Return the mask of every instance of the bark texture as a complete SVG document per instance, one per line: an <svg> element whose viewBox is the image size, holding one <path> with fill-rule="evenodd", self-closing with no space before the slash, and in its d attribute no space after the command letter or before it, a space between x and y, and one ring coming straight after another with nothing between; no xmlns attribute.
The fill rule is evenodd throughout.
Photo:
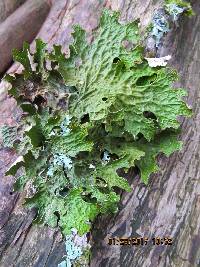
<svg viewBox="0 0 200 267"><path fill-rule="evenodd" d="M27 0L1 0L0 5L0 24L3 21L22 4Z"/></svg>
<svg viewBox="0 0 200 267"><path fill-rule="evenodd" d="M177 68L181 75L180 85L187 88L189 95L186 101L193 107L194 115L191 119L182 120L182 131L181 138L184 146L181 152L173 154L170 158L160 157L161 173L152 176L149 186L145 187L136 176L130 172L129 179L132 183L133 192L129 193L123 193L119 212L114 217L107 217L97 220L93 233L94 243L91 267L112 267L116 266L139 267L151 267L155 266L164 267L198 267L200 263L200 202L199 162L200 140L200 127L199 123L200 113L200 76L199 72L200 66L200 51L199 47L200 39L200 4L199 0L193 0L192 4L196 15L192 18L184 17L167 37L163 49L159 52L163 55L171 54L173 58L171 64ZM0 250L0 267L45 267L56 267L65 254L63 241L57 230L32 225L32 220L35 215L35 211L27 211L22 207L23 195L16 194L10 195L14 178L3 176L6 170L16 157L14 151L3 148L0 151ZM89 38L91 38L91 31L97 27L101 9L105 6L115 10L122 10L122 21L130 20L140 17L143 28L151 20L154 10L160 7L164 2L149 0L112 0L105 1L89 0L68 1L60 0L54 2L50 13L39 34L45 41L49 42L49 48L55 43L62 44L65 51L70 41L71 26L75 23L79 23L87 30ZM171 236L173 240L173 246L158 246L148 245L143 247L107 246L107 238L112 236L123 237L138 236L157 237ZM21 113L16 107L14 100L7 97L6 89L4 86L0 95L0 125L6 124L15 125ZM10 71L16 71L19 66L15 65Z"/></svg>
<svg viewBox="0 0 200 267"><path fill-rule="evenodd" d="M50 6L47 0L29 0L19 8L3 22L0 25L0 73L4 72L9 66L12 61L12 49L15 48L20 49L22 46L24 41L32 42L42 25L49 11Z"/></svg>

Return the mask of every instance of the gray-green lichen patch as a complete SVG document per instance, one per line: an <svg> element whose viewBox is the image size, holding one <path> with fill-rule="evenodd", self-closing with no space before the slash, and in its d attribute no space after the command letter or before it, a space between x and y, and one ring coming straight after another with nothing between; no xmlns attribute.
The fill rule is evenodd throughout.
<svg viewBox="0 0 200 267"><path fill-rule="evenodd" d="M170 4L167 4L166 6L166 10L172 18L173 21L177 21L182 13L188 8L184 7L181 7L176 4L172 4L174 3Z"/></svg>
<svg viewBox="0 0 200 267"><path fill-rule="evenodd" d="M166 0L165 3L164 8L158 9L155 13L152 20L150 34L147 41L147 50L153 50L154 46L157 50L159 48L162 42L162 40L165 34L166 34L170 31L171 25L172 24L178 21L179 17L183 14L185 14L189 16L194 15L192 8L190 3L185 1L179 0Z"/></svg>
<svg viewBox="0 0 200 267"><path fill-rule="evenodd" d="M152 22L152 30L151 34L155 40L156 45L157 49L159 45L161 41L161 40L166 33L169 32L170 28L169 27L169 23L168 18L165 12L165 10L161 9L160 9L154 14Z"/></svg>
<svg viewBox="0 0 200 267"><path fill-rule="evenodd" d="M82 236L79 236L77 230L73 228L71 234L66 236L66 240L65 244L66 250L66 254L65 259L57 266L60 267L70 267L74 266L79 267L87 267L88 265L89 258L90 254L90 246L88 242L87 243L87 238L86 234Z"/></svg>
<svg viewBox="0 0 200 267"><path fill-rule="evenodd" d="M2 141L2 145L3 147L12 148L15 141L16 141L17 137L17 127L13 126L9 126L5 125L0 128L0 134Z"/></svg>
<svg viewBox="0 0 200 267"><path fill-rule="evenodd" d="M177 138L179 123L177 116L191 116L191 111L182 99L187 93L182 89L173 89L173 84L178 78L176 71L169 68L164 68L169 57L154 59L144 58L144 48L141 44L144 37L139 34L138 21L123 24L119 23L119 13L105 10L101 17L99 29L90 45L86 42L86 31L75 25L72 35L74 41L70 46L70 55L67 59L62 52L61 46L55 46L51 54L45 49L47 45L40 40L36 41L36 51L32 56L36 68L32 68L33 63L29 60L30 46L25 43L23 51L14 53L15 59L24 65L24 72L20 75L11 76L7 75L6 80L13 84L8 93L14 97L24 113L23 119L20 123L23 133L15 147L22 158L13 165L6 174L14 175L23 167L24 174L19 176L14 186L15 190L26 190L27 183L31 183L31 192L26 199L26 207L37 209L36 222L46 224L52 227L59 227L66 238L66 255L60 266L69 267L75 264L84 265L87 246L87 239L85 234L91 230L91 224L98 214L113 213L117 211L120 196L116 192L116 187L131 192L131 187L123 175L118 175L118 170L123 169L125 174L131 166L140 170L142 182L147 184L149 176L160 170L156 160L158 153L163 153L168 156L181 148L181 143ZM154 19L155 33L161 36L168 26L165 22L165 14L162 10ZM131 49L124 47L124 41L134 44ZM52 70L46 68L47 59L52 62ZM59 98L63 100L62 105L54 105ZM60 90L66 87L70 90ZM59 88L55 86L58 82ZM82 259L80 264L78 258Z"/></svg>
<svg viewBox="0 0 200 267"><path fill-rule="evenodd" d="M190 3L188 2L190 1L176 0L165 0L165 9L167 13L171 16L174 21L178 20L181 14L185 13L186 15L190 16L194 15L194 12Z"/></svg>

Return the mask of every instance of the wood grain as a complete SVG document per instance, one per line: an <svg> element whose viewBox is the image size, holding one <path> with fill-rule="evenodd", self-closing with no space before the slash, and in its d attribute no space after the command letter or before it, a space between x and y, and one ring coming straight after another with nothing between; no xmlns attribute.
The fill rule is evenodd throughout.
<svg viewBox="0 0 200 267"><path fill-rule="evenodd" d="M93 250L93 257L91 266L102 266L149 267L157 266L162 267L166 266L181 267L196 267L200 265L200 173L199 165L200 155L200 127L199 123L200 113L200 75L199 71L200 67L200 50L199 48L200 36L198 29L200 26L200 5L199 1L193 1L193 5L196 16L191 19L183 18L179 23L179 27L173 29L166 39L161 55L165 56L169 54L173 56L172 66L177 68L182 77L179 85L183 87L187 88L189 95L186 101L192 106L194 114L191 119L184 119L182 123L182 133L180 137L183 142L183 148L181 152L175 153L169 158L160 157L161 172L156 175L152 175L150 185L146 187L140 183L139 179L133 177L132 193L123 193L122 198L120 211L115 217L98 221L95 232L96 240ZM142 247L122 247L118 246L108 247L106 239L111 236L145 236L149 237L162 236L171 236L174 240L172 246L155 246L149 245Z"/></svg>
<svg viewBox="0 0 200 267"><path fill-rule="evenodd" d="M0 25L0 73L4 72L9 66L12 61L12 49L14 48L21 49L24 41L29 43L32 42L38 32L44 21L49 11L50 7L48 1L44 0L29 0L19 8L3 22Z"/></svg>
<svg viewBox="0 0 200 267"><path fill-rule="evenodd" d="M1 0L0 3L0 24L3 21L11 14L22 4L27 0Z"/></svg>

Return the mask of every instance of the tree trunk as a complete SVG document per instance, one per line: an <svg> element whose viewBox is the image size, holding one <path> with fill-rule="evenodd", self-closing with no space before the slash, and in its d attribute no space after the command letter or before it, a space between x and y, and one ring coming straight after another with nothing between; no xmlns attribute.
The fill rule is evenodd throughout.
<svg viewBox="0 0 200 267"><path fill-rule="evenodd" d="M22 4L27 0L1 0L0 5L0 24L3 21Z"/></svg>
<svg viewBox="0 0 200 267"><path fill-rule="evenodd" d="M50 6L47 0L29 0L18 9L3 22L0 26L0 74L7 69L12 60L12 49L15 48L20 49L22 46L24 41L32 42L42 25L49 11Z"/></svg>
<svg viewBox="0 0 200 267"><path fill-rule="evenodd" d="M180 86L187 88L189 95L186 101L192 106L194 114L192 118L183 120L181 137L184 146L181 152L175 153L169 158L159 157L161 172L152 176L148 186L144 186L139 178L130 173L129 178L132 182L132 193L123 193L119 211L114 217L105 217L96 221L93 232L94 245L92 251L91 267L103 266L148 267L154 266L165 267L198 267L200 263L200 219L198 215L200 211L199 154L200 127L199 123L200 79L200 52L199 48L200 38L200 4L198 0L193 0L192 4L196 15L191 18L185 17L181 19L179 27L174 28L172 32L165 38L165 42L160 55L172 55L171 65L177 68L181 75ZM32 225L32 220L35 215L35 210L27 211L22 206L23 196L16 193L12 195L8 194L12 190L13 178L3 177L6 170L16 157L13 151L3 148L0 152L0 173L2 177L0 181L0 266L5 267L45 267L56 267L60 263L65 252L65 248L61 236L57 230ZM130 0L110 0L106 1L86 0L69 1L59 0L54 3L51 11L39 34L43 39L49 43L49 48L54 43L62 44L65 51L70 41L71 26L76 23L80 23L87 31L90 39L92 29L97 28L99 16L103 7L106 6L112 9L122 11L121 19L125 21L140 18L142 28L151 21L154 10L162 6L163 1L159 0ZM107 246L107 238L114 237L135 237L140 236L151 237L171 237L173 241L171 246L155 246L150 243L145 246L132 247L124 246ZM14 100L7 97L6 88L0 95L0 114L4 114L0 118L0 125L6 124L14 125L20 115L20 111L16 108ZM16 71L16 65L9 71Z"/></svg>

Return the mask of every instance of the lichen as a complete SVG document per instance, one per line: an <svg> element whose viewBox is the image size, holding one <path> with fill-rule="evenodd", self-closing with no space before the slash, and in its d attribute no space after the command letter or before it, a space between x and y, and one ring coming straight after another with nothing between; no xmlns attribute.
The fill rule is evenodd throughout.
<svg viewBox="0 0 200 267"><path fill-rule="evenodd" d="M71 117L67 114L64 119L62 123L61 124L61 135L66 136L69 134L70 130L69 125L70 125Z"/></svg>
<svg viewBox="0 0 200 267"><path fill-rule="evenodd" d="M74 264L74 267L87 267L89 266L89 262L90 256L91 254L89 246L88 248L84 249L84 250L81 256L78 258L77 259Z"/></svg>
<svg viewBox="0 0 200 267"><path fill-rule="evenodd" d="M6 174L14 176L21 167L24 172L16 181L14 188L22 190L30 180L34 187L36 192L30 198L26 198L25 203L28 208L37 208L36 221L54 227L59 227L64 235L71 235L71 229L76 228L80 236L90 231L92 223L99 214L112 213L117 211L120 196L115 192L116 188L131 192L131 186L125 177L119 174L119 169L126 172L132 167L140 171L142 182L147 184L151 174L159 170L156 158L159 153L163 153L168 156L181 148L181 143L177 138L180 123L177 118L181 116L191 116L192 112L181 98L187 94L184 89L173 89L173 84L178 78L176 71L170 68L150 66L144 56L144 49L137 21L124 24L119 23L119 13L104 10L100 20L100 26L91 44L87 43L86 32L79 26L75 26L72 34L73 42L69 48L70 52L67 58L62 52L61 46L55 46L50 54L46 49L47 45L40 40L36 40L36 51L33 55L26 43L22 52L14 51L15 60L23 64L25 70L19 75L6 75L5 79L13 84L8 93L15 98L24 115L20 123L20 127L25 130L16 147L19 154L23 156L23 161L16 164L9 169ZM154 18L153 32L158 42L164 33L168 31L168 24L164 14L161 10ZM123 45L124 40L134 44L132 48L128 49ZM46 68L46 61L51 61L52 70ZM58 98L63 100L66 105L60 107ZM32 68L33 62L29 62L31 53L36 68ZM68 253L73 261L74 254ZM79 250L73 250L80 254Z"/></svg>
<svg viewBox="0 0 200 267"><path fill-rule="evenodd" d="M54 155L52 162L52 166L51 164L47 172L48 177L49 176L53 176L54 175L54 171L55 171L57 167L64 167L64 169L66 169L70 170L72 167L72 161L70 157L63 154L58 154Z"/></svg>
<svg viewBox="0 0 200 267"><path fill-rule="evenodd" d="M155 46L157 50L161 44L163 36L169 32L170 30L170 24L178 21L179 17L184 13L189 16L194 15L192 8L190 3L185 1L179 0L165 0L164 8L158 9L155 13L152 20L151 27L150 35L148 38L150 41L151 39L150 36L152 36L153 37L155 41ZM149 42L147 39L147 44ZM149 33L149 29L148 27L148 31Z"/></svg>
<svg viewBox="0 0 200 267"><path fill-rule="evenodd" d="M165 9L168 14L171 15L174 21L178 20L181 14L185 13L186 15L190 16L194 15L194 12L190 3L188 2L190 1L178 0L165 0Z"/></svg>
<svg viewBox="0 0 200 267"><path fill-rule="evenodd" d="M4 125L0 128L0 132L2 140L2 144L4 147L11 148L13 147L13 145L17 138L17 127Z"/></svg>
<svg viewBox="0 0 200 267"><path fill-rule="evenodd" d="M168 56L155 58L146 58L148 57L144 58L147 60L149 66L151 67L155 67L162 66L162 67L166 66L168 62L171 58L171 57L169 54Z"/></svg>
<svg viewBox="0 0 200 267"><path fill-rule="evenodd" d="M154 14L152 22L152 30L151 35L154 37L156 44L157 49L160 44L161 40L165 34L169 32L169 23L165 13L164 10L160 9Z"/></svg>
<svg viewBox="0 0 200 267"><path fill-rule="evenodd" d="M107 150L105 150L103 154L102 162L103 164L107 164L109 162L110 158L110 156Z"/></svg>
<svg viewBox="0 0 200 267"><path fill-rule="evenodd" d="M86 234L81 237L79 236L77 230L73 228L71 234L66 236L65 246L66 252L65 259L57 266L60 267L64 267L79 266L84 267L82 266L87 266L88 258L86 257L89 257L89 250L90 246L87 241L87 237Z"/></svg>
<svg viewBox="0 0 200 267"><path fill-rule="evenodd" d="M184 7L181 7L176 4L167 4L166 6L166 10L169 14L170 15L171 15L173 21L177 21L182 13L188 8Z"/></svg>

